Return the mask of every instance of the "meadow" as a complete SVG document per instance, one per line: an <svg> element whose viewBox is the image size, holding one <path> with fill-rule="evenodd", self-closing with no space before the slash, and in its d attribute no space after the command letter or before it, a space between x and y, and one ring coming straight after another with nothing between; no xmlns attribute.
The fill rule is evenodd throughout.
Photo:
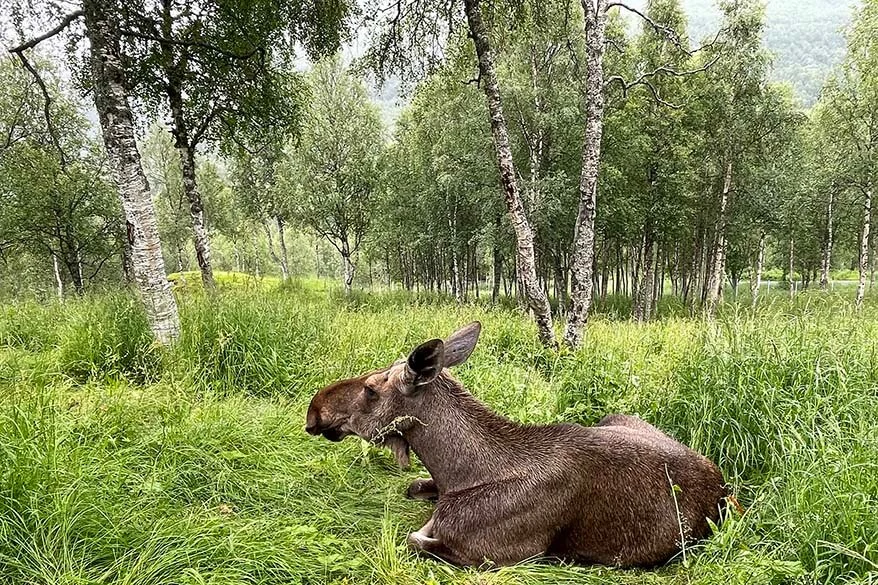
<svg viewBox="0 0 878 585"><path fill-rule="evenodd" d="M154 346L136 301L119 291L60 301L10 301L0 305L0 584L163 584L474 583L482 584L617 583L693 584L878 583L878 305L868 301L860 313L842 296L806 291L792 300L778 292L753 311L746 302L725 304L714 322L691 317L675 302L662 302L659 320L642 326L628 320L625 300L612 298L598 307L581 350L553 352L541 348L529 319L512 306L462 305L441 297L398 292L358 293L344 299L336 288L316 280L277 284L241 279L224 283L217 297L206 296L188 283L177 287L184 330L181 341L168 351ZM454 372L473 393L512 419L529 422L574 421L589 425L611 411L637 414L717 461L746 512L732 514L712 538L687 551L686 559L652 571L561 565L535 560L515 567L459 570L409 553L404 537L427 519L432 505L403 498L407 482L426 473L417 462L411 470L399 470L389 454L350 437L338 445L306 435L303 417L312 394L328 382L388 364L425 339L443 336L474 318L483 322L482 341L469 361Z"/></svg>

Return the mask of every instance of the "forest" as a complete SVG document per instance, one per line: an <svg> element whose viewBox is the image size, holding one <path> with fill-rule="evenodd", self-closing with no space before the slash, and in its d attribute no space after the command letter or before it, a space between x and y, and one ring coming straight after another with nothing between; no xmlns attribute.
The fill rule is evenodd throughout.
<svg viewBox="0 0 878 585"><path fill-rule="evenodd" d="M463 0L290 0L2 0L4 57L0 59L0 580L12 583L872 583L878 577L878 310L872 200L878 173L878 3L645 0ZM459 569L408 551L405 536L424 522L426 506L402 497L423 464L399 470L387 452L364 441L328 445L304 434L305 415L311 395L331 381L384 367L424 340L444 336L473 319L483 323L483 342L457 374L478 398L517 423L594 422L613 412L636 414L716 462L742 506L677 562L647 572L535 560L504 568Z"/></svg>

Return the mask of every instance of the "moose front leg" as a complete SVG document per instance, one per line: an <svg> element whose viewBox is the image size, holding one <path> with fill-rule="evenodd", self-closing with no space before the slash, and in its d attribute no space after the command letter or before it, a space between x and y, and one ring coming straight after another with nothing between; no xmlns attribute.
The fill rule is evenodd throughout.
<svg viewBox="0 0 878 585"><path fill-rule="evenodd" d="M432 478L420 478L413 481L407 489L406 496L411 499L424 500L437 500L439 495L438 489L435 482Z"/></svg>
<svg viewBox="0 0 878 585"><path fill-rule="evenodd" d="M410 533L407 539L407 543L415 552L432 556L458 566L466 565L462 558L438 539L434 537L433 530L433 517L418 531Z"/></svg>

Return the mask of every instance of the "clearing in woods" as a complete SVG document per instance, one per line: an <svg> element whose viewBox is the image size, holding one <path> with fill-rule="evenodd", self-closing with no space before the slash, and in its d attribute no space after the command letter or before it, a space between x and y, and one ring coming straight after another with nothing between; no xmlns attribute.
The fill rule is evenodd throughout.
<svg viewBox="0 0 878 585"><path fill-rule="evenodd" d="M715 323L689 318L678 306L662 305L659 320L642 326L619 318L613 299L602 305L577 353L556 353L540 348L530 319L512 308L454 304L448 299L391 292L356 294L347 300L319 281L298 281L279 288L245 282L226 285L217 299L180 286L183 337L173 349L163 353L154 346L137 305L122 295L97 295L55 303L18 302L0 307L0 582L47 584L414 583L747 583L873 583L878 575L878 307L869 304L859 313L843 298L809 291L791 301L779 293L753 313L746 302L725 305ZM413 556L405 547L405 533L422 525L432 506L403 499L404 488L424 469L398 470L389 454L350 438L337 445L304 434L304 414L311 395L325 383L388 363L427 338L442 336L474 318L484 322L483 338L473 357L455 373L473 392L503 414L524 422L575 421L590 425L609 412L635 413L717 461L747 512L732 515L717 534L677 564L647 572L533 562L497 570L462 570Z"/></svg>

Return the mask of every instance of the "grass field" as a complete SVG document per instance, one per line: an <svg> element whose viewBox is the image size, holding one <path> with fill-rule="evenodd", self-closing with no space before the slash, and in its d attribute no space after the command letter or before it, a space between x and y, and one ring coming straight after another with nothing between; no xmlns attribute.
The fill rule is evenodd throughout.
<svg viewBox="0 0 878 585"><path fill-rule="evenodd" d="M574 353L541 350L529 320L510 307L459 306L442 299L389 292L344 299L317 282L298 282L282 287L246 282L227 284L218 298L207 298L186 285L178 292L185 331L179 345L165 352L153 346L136 304L120 293L57 303L17 302L0 305L0 583L54 584L415 583L724 583L878 583L878 306L868 305L858 315L847 300L810 291L791 302L779 293L756 312L728 303L715 323L691 318L670 302L659 321L642 326L623 319L625 301L610 299L590 325L583 349ZM473 392L501 412L519 421L592 423L608 412L636 413L717 461L747 512L734 515L686 561L648 572L534 562L497 570L459 570L411 555L404 546L406 533L420 526L430 514L430 504L404 500L404 488L425 470L399 471L389 454L350 438L336 445L304 434L304 416L311 394L330 381L390 363L422 340L443 335L474 318L484 322L483 338L473 357L455 373Z"/></svg>

